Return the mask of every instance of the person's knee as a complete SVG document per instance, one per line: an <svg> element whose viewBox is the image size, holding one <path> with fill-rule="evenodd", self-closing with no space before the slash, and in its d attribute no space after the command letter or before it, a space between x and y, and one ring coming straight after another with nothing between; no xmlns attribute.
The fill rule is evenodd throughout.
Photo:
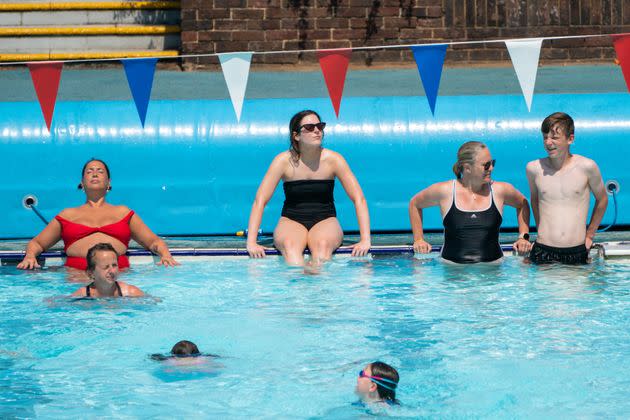
<svg viewBox="0 0 630 420"><path fill-rule="evenodd" d="M316 252L320 254L329 254L334 250L335 246L334 241L327 238L319 238L313 242L311 251Z"/></svg>
<svg viewBox="0 0 630 420"><path fill-rule="evenodd" d="M299 247L300 247L299 241L297 241L293 238L289 237L285 237L277 241L277 246L282 249L288 252L292 252L299 251Z"/></svg>

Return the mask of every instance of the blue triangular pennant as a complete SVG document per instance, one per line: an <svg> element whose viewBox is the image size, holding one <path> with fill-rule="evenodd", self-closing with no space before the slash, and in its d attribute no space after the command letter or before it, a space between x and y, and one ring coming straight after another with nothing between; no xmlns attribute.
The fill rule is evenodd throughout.
<svg viewBox="0 0 630 420"><path fill-rule="evenodd" d="M121 60L124 66L129 86L136 105L137 110L143 127L144 127L147 110L150 97L157 58L148 58L144 59L127 59Z"/></svg>
<svg viewBox="0 0 630 420"><path fill-rule="evenodd" d="M432 45L416 46L411 47L428 101L433 115L435 114L435 107L441 76L447 45L445 44L436 44Z"/></svg>

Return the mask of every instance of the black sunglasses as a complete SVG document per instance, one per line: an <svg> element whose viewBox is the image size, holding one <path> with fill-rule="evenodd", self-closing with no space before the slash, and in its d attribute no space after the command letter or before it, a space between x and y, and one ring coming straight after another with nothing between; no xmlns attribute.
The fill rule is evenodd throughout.
<svg viewBox="0 0 630 420"><path fill-rule="evenodd" d="M496 165L496 159L493 159L493 160L486 162L482 164L483 167L486 171L490 169L491 165L494 168Z"/></svg>
<svg viewBox="0 0 630 420"><path fill-rule="evenodd" d="M301 125L298 129L298 132L302 130L302 128L309 132L313 132L316 127L320 132L324 130L326 126L326 122L320 122L315 124L311 123Z"/></svg>

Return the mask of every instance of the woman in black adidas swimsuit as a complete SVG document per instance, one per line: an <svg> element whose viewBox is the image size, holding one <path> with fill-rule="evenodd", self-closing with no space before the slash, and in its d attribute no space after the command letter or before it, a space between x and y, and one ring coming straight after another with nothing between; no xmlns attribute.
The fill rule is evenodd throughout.
<svg viewBox="0 0 630 420"><path fill-rule="evenodd" d="M304 263L303 253L306 247L310 249L312 261L317 262L330 259L333 251L342 244L343 232L337 219L333 196L334 182L337 177L355 206L360 230L360 241L353 246L352 256L365 256L371 247L369 214L366 201L360 186L344 158L339 154L322 147L325 125L315 111L305 110L294 115L290 122L290 149L277 155L271 164L259 187L251 210L248 228L247 249L250 256L254 258L265 257L265 249L257 243L257 234L262 218L263 210L281 179L284 181L285 201L282 211L282 215L274 232L274 243L289 264L300 265Z"/></svg>
<svg viewBox="0 0 630 420"><path fill-rule="evenodd" d="M432 247L423 239L422 209L433 206L439 206L442 214L445 238L441 253L442 258L457 263L472 263L496 261L503 256L499 242L499 233L504 205L516 207L519 230L519 237L512 247L521 254L530 251L529 232L530 209L527 199L509 183L492 181L491 174L496 162L492 157L486 145L480 142L470 141L460 147L453 170L457 179L434 184L415 195L410 201L409 212L414 238L414 251L420 253L429 253Z"/></svg>

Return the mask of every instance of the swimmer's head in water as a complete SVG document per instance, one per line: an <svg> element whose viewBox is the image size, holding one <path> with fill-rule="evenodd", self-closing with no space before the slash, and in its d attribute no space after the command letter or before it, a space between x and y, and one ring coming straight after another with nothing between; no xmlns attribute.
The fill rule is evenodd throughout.
<svg viewBox="0 0 630 420"><path fill-rule="evenodd" d="M83 189L83 181L86 175L86 172L89 168L91 163L97 162L101 164L104 169L107 176L108 183L111 177L110 175L110 171L107 164L102 160L97 158L92 158L89 160L83 165L81 177L82 181L78 186L77 188L79 189ZM111 190L111 186L108 186L108 190Z"/></svg>
<svg viewBox="0 0 630 420"><path fill-rule="evenodd" d="M86 259L87 261L87 271L92 272L95 270L97 262L96 260L96 256L98 252L103 251L107 252L111 252L116 255L116 258L118 258L118 254L110 243L98 243L90 248L87 253Z"/></svg>
<svg viewBox="0 0 630 420"><path fill-rule="evenodd" d="M476 141L470 141L463 144L459 149L457 155L457 160L452 169L457 178L461 180L464 169L464 164L472 165L475 161L476 156L482 149L486 149L487 147L484 143Z"/></svg>
<svg viewBox="0 0 630 420"><path fill-rule="evenodd" d="M558 130L568 137L574 134L574 122L572 118L568 114L561 112L557 112L550 115L543 120L541 127L541 132L545 135L551 131Z"/></svg>
<svg viewBox="0 0 630 420"><path fill-rule="evenodd" d="M390 401L395 401L396 397L396 390L399 380L399 375L396 369L389 365L379 361L377 361L370 364L372 376L381 379L376 382L378 393L383 400Z"/></svg>
<svg viewBox="0 0 630 420"><path fill-rule="evenodd" d="M294 160L298 160L300 156L300 151L299 142L295 139L295 135L299 133L302 125L302 121L306 116L311 115L315 115L321 123L321 118L318 113L312 110L304 110L295 114L291 119L289 125L290 147L290 152Z"/></svg>
<svg viewBox="0 0 630 420"><path fill-rule="evenodd" d="M377 361L367 365L364 369L360 371L357 383L357 393L365 400L380 400L388 402L396 402L396 390L399 380L399 376L396 369L385 363Z"/></svg>
<svg viewBox="0 0 630 420"><path fill-rule="evenodd" d="M171 350L171 354L176 357L193 357L201 355L197 346L192 342L186 340L182 340L175 344Z"/></svg>
<svg viewBox="0 0 630 420"><path fill-rule="evenodd" d="M166 354L152 354L150 357L151 359L159 361L165 361L173 359L183 358L190 357L212 358L216 358L220 357L219 355L207 353L200 353L199 349L195 344L191 342L186 340L182 340L175 344L172 348L170 353Z"/></svg>

